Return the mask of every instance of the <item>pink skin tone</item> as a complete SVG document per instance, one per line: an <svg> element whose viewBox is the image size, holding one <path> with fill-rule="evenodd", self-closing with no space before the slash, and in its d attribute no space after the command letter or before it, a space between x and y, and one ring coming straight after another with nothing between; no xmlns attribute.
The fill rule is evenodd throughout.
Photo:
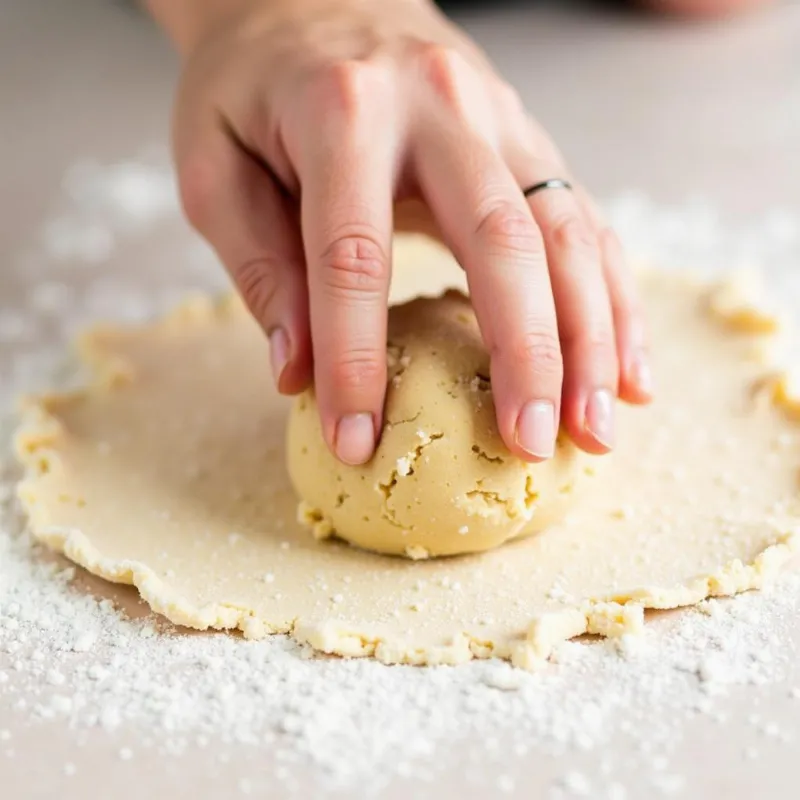
<svg viewBox="0 0 800 800"><path fill-rule="evenodd" d="M526 461L550 458L560 424L585 451L601 455L613 448L615 400L646 404L653 395L644 322L618 240L555 146L475 44L425 0L150 0L150 9L184 56L185 66L174 115L174 149L184 207L190 221L213 246L270 342L272 367L278 390L291 395L315 385L326 443L344 463L359 464L371 459L380 430L386 383L386 332L392 231L404 221L397 208L417 207L450 247L466 271L479 324L489 351L499 430L508 448ZM687 13L747 4L745 0L649 0L650 5ZM576 190L547 190L526 200L520 188L554 177L569 178Z"/></svg>

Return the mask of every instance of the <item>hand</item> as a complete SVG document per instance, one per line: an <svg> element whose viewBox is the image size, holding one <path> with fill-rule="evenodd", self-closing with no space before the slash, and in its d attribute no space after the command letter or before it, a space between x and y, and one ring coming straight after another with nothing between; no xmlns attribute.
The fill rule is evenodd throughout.
<svg viewBox="0 0 800 800"><path fill-rule="evenodd" d="M208 21L194 19L180 39L188 58L176 107L175 152L183 202L190 221L212 243L270 341L274 375L280 392L297 393L314 380L326 441L342 461L355 465L370 460L379 433L386 385L386 332L394 201L422 198L467 275L475 310L492 360L492 380L500 431L509 449L526 460L541 460L551 456L560 419L579 447L596 454L613 447L615 399L646 403L651 391L643 324L633 285L617 242L583 188L544 190L527 201L520 189L552 177L572 178L561 156L542 129L525 112L515 92L499 78L479 49L425 0L232 0L219 4L207 0Z"/></svg>

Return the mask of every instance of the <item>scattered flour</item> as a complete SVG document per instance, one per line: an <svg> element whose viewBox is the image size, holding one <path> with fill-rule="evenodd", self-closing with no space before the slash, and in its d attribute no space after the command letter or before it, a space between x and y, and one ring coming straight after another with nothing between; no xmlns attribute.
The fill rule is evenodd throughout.
<svg viewBox="0 0 800 800"><path fill-rule="evenodd" d="M698 713L724 724L718 701L742 686L772 684L786 677L796 657L786 641L800 610L800 576L786 576L782 591L704 603L700 609L658 617L643 636L612 642L567 642L558 649L553 667L533 676L494 661L455 668L387 667L370 661L321 659L282 637L254 642L223 634L186 634L153 619L129 620L108 601L83 589L81 572L43 550L23 532L12 496L15 468L0 462L0 720L14 710L37 724L60 724L79 730L128 731L136 745L117 749L119 760L135 760L141 750L178 755L189 747L213 748L225 760L224 745L271 748L277 762L276 779L290 781L293 769L314 770L327 785L377 793L395 777L437 774L452 743L474 748L475 764L496 764L494 795L503 796L526 790L513 774L534 751L551 755L598 753L615 737L628 740L631 753L649 753L652 796L674 796L682 791L685 778L666 769L686 722ZM8 410L16 393L68 378L61 367L63 342L78 326L98 317L136 320L158 312L188 288L219 286L221 272L205 250L188 237L178 219L171 174L162 155L109 167L89 162L75 166L64 181L66 204L45 227L39 249L21 256L12 276L25 308L0 308L0 408ZM800 220L782 211L731 231L704 205L659 210L633 194L610 203L610 215L631 250L670 261L711 264L757 258L784 274L800 238ZM583 768L563 774L552 786L552 796L626 798L624 760L618 757L591 773ZM106 262L122 239L149 275L87 275L93 265ZM790 732L756 715L752 728L766 740L791 739ZM178 245L160 234L158 251L148 250L148 230L170 223ZM10 415L0 420L3 449L11 426ZM257 791L242 778L239 794ZM8 730L0 730L0 742L13 744ZM71 761L62 767L65 777L77 771ZM744 758L758 758L758 749L749 747Z"/></svg>

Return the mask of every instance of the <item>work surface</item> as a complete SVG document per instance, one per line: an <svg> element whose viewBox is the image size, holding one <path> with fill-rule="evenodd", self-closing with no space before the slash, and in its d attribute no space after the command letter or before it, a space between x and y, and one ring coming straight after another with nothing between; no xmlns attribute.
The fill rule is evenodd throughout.
<svg viewBox="0 0 800 800"><path fill-rule="evenodd" d="M347 676L339 664L313 665L273 645L244 650L221 634L169 648L135 622L125 626L110 611L87 606L34 567L48 558L31 556L3 530L14 524L0 512L0 782L3 797L287 797L498 797L697 798L795 797L796 751L800 739L798 583L788 583L788 597L748 597L707 617L696 612L655 619L646 651L619 656L592 645L574 645L546 677L518 679L483 665L424 673L360 665ZM632 251L668 261L690 260L720 267L759 260L786 292L786 302L797 308L800 258L800 6L790 3L772 13L719 26L686 26L600 11L523 8L521 4L465 13L464 20L520 91L584 180L608 205ZM100 318L139 319L169 305L187 288L221 286L222 273L177 217L164 148L177 63L152 27L125 4L87 0L57 5L43 0L7 0L0 12L0 178L0 402L7 408L12 392L48 383L69 336L84 322ZM132 594L79 576L78 585L117 599L135 618L145 616ZM279 675L283 706L248 683L273 683ZM47 614L26 612L24 587ZM14 477L0 463L0 490Z"/></svg>

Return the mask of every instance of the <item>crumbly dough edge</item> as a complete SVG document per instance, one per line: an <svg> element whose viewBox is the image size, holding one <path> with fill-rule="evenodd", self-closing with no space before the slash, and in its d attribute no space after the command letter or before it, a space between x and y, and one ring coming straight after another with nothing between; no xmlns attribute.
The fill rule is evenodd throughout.
<svg viewBox="0 0 800 800"><path fill-rule="evenodd" d="M385 664L434 665L459 665L474 659L500 657L525 670L535 670L544 665L561 643L588 633L611 639L642 632L646 609L672 609L694 605L708 598L728 596L764 587L776 579L784 565L800 550L800 524L776 534L776 540L747 564L735 558L708 575L698 576L683 585L669 587L649 586L585 600L574 606L533 616L521 638L507 641L492 641L456 631L441 645L421 648L399 636L389 639L332 619L322 624L307 624L299 618L277 625L236 604L218 603L197 607L172 588L148 566L135 560L115 561L104 556L80 530L51 526L39 527L33 523L35 486L41 473L41 459L58 459L58 440L64 431L53 409L62 404L79 402L95 392L124 390L124 383L135 379L131 367L96 341L105 333L119 335L146 330L151 332L186 325L203 325L237 317L244 309L233 293L216 297L194 295L156 322L134 326L99 325L88 328L78 340L78 356L89 369L93 380L83 389L23 397L20 403L21 421L14 438L14 452L25 473L16 490L33 537L90 572L110 582L134 586L151 609L177 625L200 630L240 630L245 638L256 639L283 633L318 652L346 657L371 657ZM771 360L773 349L758 350L770 401L796 418L800 413L800 386L785 366ZM712 314L739 332L763 338L763 312L758 312L758 325L751 327L738 309L729 317ZM692 273L675 273L673 277L700 288L729 287L723 282L710 282ZM785 336L788 332L777 322L769 337ZM639 275L659 270L639 264ZM741 307L749 308L749 298L743 296Z"/></svg>

